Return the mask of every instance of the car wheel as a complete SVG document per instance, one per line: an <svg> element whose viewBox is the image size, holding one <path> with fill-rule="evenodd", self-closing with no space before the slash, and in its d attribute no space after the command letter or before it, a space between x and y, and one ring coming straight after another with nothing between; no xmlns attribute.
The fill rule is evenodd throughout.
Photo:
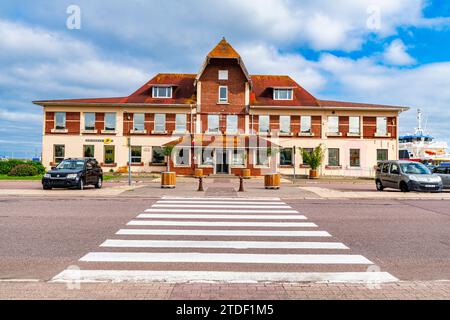
<svg viewBox="0 0 450 320"><path fill-rule="evenodd" d="M376 183L376 189L379 191L383 191L384 189L384 187L381 181L379 180L377 180Z"/></svg>
<svg viewBox="0 0 450 320"><path fill-rule="evenodd" d="M95 188L100 189L102 186L102 181L103 183L102 177L99 177L97 183L95 184Z"/></svg>
<svg viewBox="0 0 450 320"><path fill-rule="evenodd" d="M400 190L403 192L410 192L410 190L408 186L405 182L401 182L400 185Z"/></svg>
<svg viewBox="0 0 450 320"><path fill-rule="evenodd" d="M84 184L83 179L80 178L77 188L80 190L84 190Z"/></svg>

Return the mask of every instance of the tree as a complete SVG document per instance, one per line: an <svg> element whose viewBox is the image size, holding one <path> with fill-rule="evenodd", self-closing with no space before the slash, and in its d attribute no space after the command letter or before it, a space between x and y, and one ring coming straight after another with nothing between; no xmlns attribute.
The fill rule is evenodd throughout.
<svg viewBox="0 0 450 320"><path fill-rule="evenodd" d="M167 165L167 171L170 172L170 158L172 154L174 147L174 145L168 145L163 147L163 153L166 157Z"/></svg>
<svg viewBox="0 0 450 320"><path fill-rule="evenodd" d="M301 151L303 159L303 163L309 165L312 170L317 170L321 165L323 161L324 155L324 151L322 147L322 144L321 144L315 148L311 153L306 150L301 148Z"/></svg>

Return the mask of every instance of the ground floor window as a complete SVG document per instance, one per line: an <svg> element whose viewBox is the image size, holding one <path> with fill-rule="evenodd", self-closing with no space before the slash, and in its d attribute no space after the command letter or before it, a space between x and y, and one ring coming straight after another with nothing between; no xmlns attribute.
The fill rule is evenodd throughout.
<svg viewBox="0 0 450 320"><path fill-rule="evenodd" d="M245 166L246 150L242 149L234 149L232 155L232 166Z"/></svg>
<svg viewBox="0 0 450 320"><path fill-rule="evenodd" d="M201 165L206 166L212 166L214 161L214 157L213 150L214 149L204 148L202 149L201 150Z"/></svg>
<svg viewBox="0 0 450 320"><path fill-rule="evenodd" d="M59 164L63 159L64 161L65 155L65 145L54 145L54 163Z"/></svg>
<svg viewBox="0 0 450 320"><path fill-rule="evenodd" d="M131 163L139 163L139 165L142 161L142 147L140 146L132 146L131 149Z"/></svg>
<svg viewBox="0 0 450 320"><path fill-rule="evenodd" d="M156 146L152 147L152 161L150 161L154 164L164 164L166 163L165 158L164 151L163 153L163 148L159 146Z"/></svg>
<svg viewBox="0 0 450 320"><path fill-rule="evenodd" d="M176 148L175 151L175 157L174 162L176 166L189 166L190 164L190 148L188 147L185 147L181 148Z"/></svg>
<svg viewBox="0 0 450 320"><path fill-rule="evenodd" d="M328 165L331 166L339 166L340 164L339 149L337 148L329 148L328 151Z"/></svg>
<svg viewBox="0 0 450 320"><path fill-rule="evenodd" d="M94 156L94 145L84 145L83 148L83 156L85 157L89 157L93 158Z"/></svg>
<svg viewBox="0 0 450 320"><path fill-rule="evenodd" d="M289 166L293 164L293 149L291 148L281 148L280 151L280 165L285 166Z"/></svg>
<svg viewBox="0 0 450 320"><path fill-rule="evenodd" d="M360 167L360 149L350 149L350 167Z"/></svg>
<svg viewBox="0 0 450 320"><path fill-rule="evenodd" d="M312 148L302 148L302 155L304 151L305 152L309 154L310 154L315 150ZM302 160L302 164L305 165L306 165L304 162L303 158Z"/></svg>
<svg viewBox="0 0 450 320"><path fill-rule="evenodd" d="M377 149L377 161L381 161L388 160L388 149Z"/></svg>
<svg viewBox="0 0 450 320"><path fill-rule="evenodd" d="M256 165L261 166L268 166L269 164L269 158L268 153L266 148L260 148L255 150L256 156Z"/></svg>
<svg viewBox="0 0 450 320"><path fill-rule="evenodd" d="M104 146L104 163L107 164L114 164L115 162L115 147L113 146Z"/></svg>

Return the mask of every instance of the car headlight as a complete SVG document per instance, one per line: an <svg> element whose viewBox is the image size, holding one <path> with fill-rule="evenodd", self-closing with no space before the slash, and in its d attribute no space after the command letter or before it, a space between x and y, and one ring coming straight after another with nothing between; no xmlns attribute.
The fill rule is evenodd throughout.
<svg viewBox="0 0 450 320"><path fill-rule="evenodd" d="M68 174L67 177L67 179L76 179L78 175L76 174Z"/></svg>
<svg viewBox="0 0 450 320"><path fill-rule="evenodd" d="M413 175L410 175L409 178L410 180L415 181L419 181L417 177Z"/></svg>
<svg viewBox="0 0 450 320"><path fill-rule="evenodd" d="M49 178L52 176L50 174L46 173L44 174L44 178Z"/></svg>
<svg viewBox="0 0 450 320"><path fill-rule="evenodd" d="M439 183L442 182L442 178L440 176L436 176L432 178L432 181L435 182Z"/></svg>

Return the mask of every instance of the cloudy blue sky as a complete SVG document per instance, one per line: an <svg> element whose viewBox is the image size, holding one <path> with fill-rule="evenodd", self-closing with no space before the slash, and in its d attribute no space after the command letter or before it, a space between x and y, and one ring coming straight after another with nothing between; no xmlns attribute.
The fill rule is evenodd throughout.
<svg viewBox="0 0 450 320"><path fill-rule="evenodd" d="M25 1L1 0L0 5L0 155L30 156L40 151L41 135L41 108L31 104L32 100L65 98L126 96L158 72L197 72L204 56L223 36L241 53L250 72L254 74L288 74L319 98L411 106L412 110L401 116L401 133L412 132L415 125L415 109L419 107L424 110L428 128L437 139L450 140L450 1L408 0L319 0L312 1L294 0L225 0L217 1L195 0L172 1L154 0L101 1L89 0L57 0ZM68 5L78 5L81 10L81 30L71 30L66 27Z"/></svg>

